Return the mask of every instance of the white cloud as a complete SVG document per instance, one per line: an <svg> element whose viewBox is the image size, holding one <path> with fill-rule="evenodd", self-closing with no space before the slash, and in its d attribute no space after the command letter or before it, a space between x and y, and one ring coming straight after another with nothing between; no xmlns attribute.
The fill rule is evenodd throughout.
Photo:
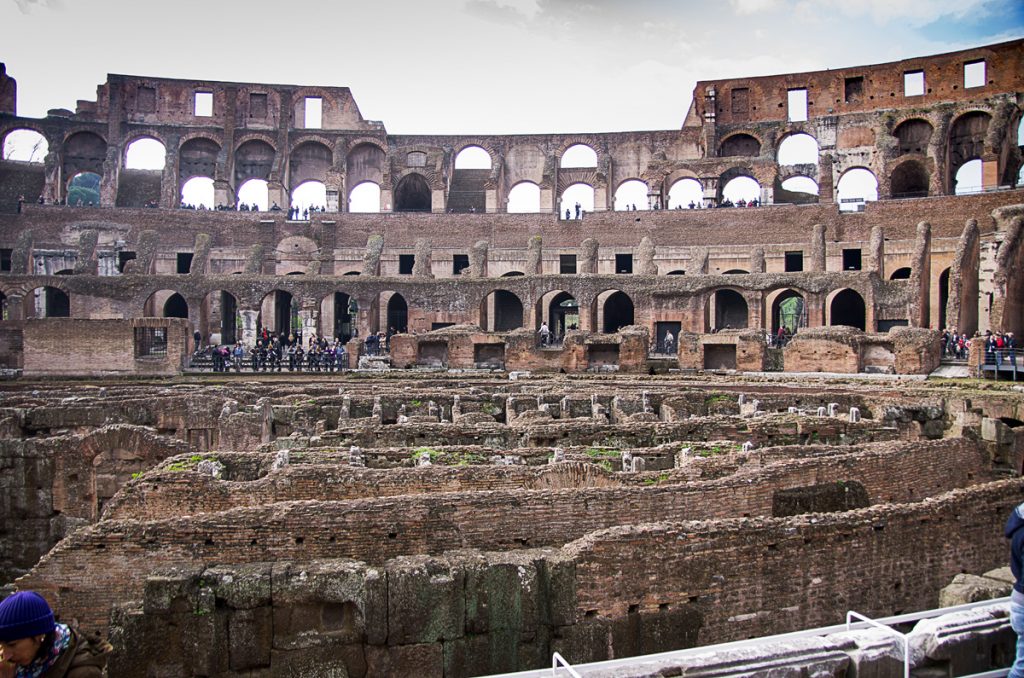
<svg viewBox="0 0 1024 678"><path fill-rule="evenodd" d="M739 15L749 15L775 9L781 4L779 0L730 0L735 12Z"/></svg>

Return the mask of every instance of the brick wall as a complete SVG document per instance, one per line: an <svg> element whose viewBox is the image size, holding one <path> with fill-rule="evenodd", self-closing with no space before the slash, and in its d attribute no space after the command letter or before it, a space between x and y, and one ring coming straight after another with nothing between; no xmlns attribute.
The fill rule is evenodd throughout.
<svg viewBox="0 0 1024 678"><path fill-rule="evenodd" d="M88 320L71 318L29 319L24 326L24 372L26 376L41 376L170 375L179 374L188 355L190 336L188 321L182 319L158 318L126 320ZM135 328L164 328L166 332L166 351L160 355L136 357Z"/></svg>

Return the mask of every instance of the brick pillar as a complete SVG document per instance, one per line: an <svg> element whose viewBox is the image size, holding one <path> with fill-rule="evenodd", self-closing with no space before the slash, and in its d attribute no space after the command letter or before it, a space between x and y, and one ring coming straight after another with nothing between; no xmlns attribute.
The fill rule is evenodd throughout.
<svg viewBox="0 0 1024 678"><path fill-rule="evenodd" d="M241 336L241 340L244 345L250 348L255 346L257 338L257 318L259 314L259 309L239 309L238 312L242 318Z"/></svg>

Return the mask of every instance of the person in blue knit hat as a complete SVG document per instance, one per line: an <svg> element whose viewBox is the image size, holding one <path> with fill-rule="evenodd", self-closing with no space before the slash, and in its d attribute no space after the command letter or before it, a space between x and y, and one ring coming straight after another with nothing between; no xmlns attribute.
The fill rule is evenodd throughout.
<svg viewBox="0 0 1024 678"><path fill-rule="evenodd" d="M105 667L112 648L108 643L97 639L88 639L77 630L65 624L55 622L54 614L45 599L36 592L22 591L12 595L0 602L0 678L101 678L106 675Z"/></svg>

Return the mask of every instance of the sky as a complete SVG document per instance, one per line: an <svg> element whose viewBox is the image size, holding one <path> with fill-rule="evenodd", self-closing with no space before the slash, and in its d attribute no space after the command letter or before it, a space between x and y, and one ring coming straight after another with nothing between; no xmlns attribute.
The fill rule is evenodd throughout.
<svg viewBox="0 0 1024 678"><path fill-rule="evenodd" d="M97 86L111 73L177 78L350 87L365 119L384 121L389 134L559 133L678 129L682 125L696 81L855 66L932 54L1024 37L1024 0L373 0L295 0L285 3L262 0L179 0L163 3L137 0L0 0L0 25L4 26L0 57L18 83L19 115L41 118L50 107L74 109L77 99L95 100Z"/></svg>

